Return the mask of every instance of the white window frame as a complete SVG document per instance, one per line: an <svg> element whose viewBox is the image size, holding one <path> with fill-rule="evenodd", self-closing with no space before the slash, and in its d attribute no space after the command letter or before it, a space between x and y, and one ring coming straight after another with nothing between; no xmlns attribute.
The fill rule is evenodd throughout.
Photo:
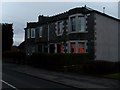
<svg viewBox="0 0 120 90"><path fill-rule="evenodd" d="M69 18L69 26L68 24L69 28L68 26L69 29L68 34L73 33L88 33L88 31L86 31L87 26L86 25L86 21L87 23L86 19L86 15L80 14L73 14L75 15L70 15ZM85 29L81 31L79 30L78 21L78 17L84 17L85 19L84 24L85 22L84 27ZM75 25L76 23L75 28L77 30L73 31L72 32L71 23L71 18L74 17L75 17Z"/></svg>
<svg viewBox="0 0 120 90"><path fill-rule="evenodd" d="M85 43L85 53L88 53L86 52L87 46L87 42L89 41L85 40L72 40L68 41L68 53L72 53L71 52L70 48L71 49L70 45L72 44L70 43L75 43L76 48L75 46L76 50L76 53L79 53L78 49L79 47L78 48L78 43L83 42Z"/></svg>
<svg viewBox="0 0 120 90"><path fill-rule="evenodd" d="M31 28L31 38L35 38L35 28ZM32 35L33 35L33 36L32 37Z"/></svg>
<svg viewBox="0 0 120 90"><path fill-rule="evenodd" d="M63 21L58 21L56 22L56 34L57 34L57 36L61 36L63 34ZM60 33L58 33L58 27L60 29ZM61 25L59 26L59 25ZM58 24L59 24L59 25Z"/></svg>
<svg viewBox="0 0 120 90"><path fill-rule="evenodd" d="M76 24L77 26L76 21L76 16L74 16L72 17L70 17L70 29L71 27L70 32L76 32ZM74 22L72 24L72 19L74 18ZM71 29L73 29L73 28L74 26L75 31Z"/></svg>
<svg viewBox="0 0 120 90"><path fill-rule="evenodd" d="M85 16L78 16L78 20L77 18L78 22L78 32L85 32L86 30L86 21ZM80 21L79 22L79 20L80 20Z"/></svg>
<svg viewBox="0 0 120 90"><path fill-rule="evenodd" d="M43 27L41 27L43 26L39 27L39 37L41 38L42 37Z"/></svg>

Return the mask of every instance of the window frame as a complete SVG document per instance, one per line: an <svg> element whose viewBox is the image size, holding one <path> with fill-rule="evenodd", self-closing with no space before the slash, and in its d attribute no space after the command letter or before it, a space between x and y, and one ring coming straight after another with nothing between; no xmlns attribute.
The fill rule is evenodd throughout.
<svg viewBox="0 0 120 90"><path fill-rule="evenodd" d="M75 32L76 30L76 16L72 16L74 17L70 17L70 29L71 27L70 32ZM73 31L73 29L74 29L74 30Z"/></svg>
<svg viewBox="0 0 120 90"><path fill-rule="evenodd" d="M39 28L39 38L42 38L43 27L41 25Z"/></svg>
<svg viewBox="0 0 120 90"><path fill-rule="evenodd" d="M35 28L31 28L31 38L35 38ZM33 35L33 33L34 33L34 34Z"/></svg>
<svg viewBox="0 0 120 90"><path fill-rule="evenodd" d="M87 21L86 17L87 19L87 15L81 14L72 14L74 15L70 15L68 21L69 19L69 27L68 25L69 29L68 34L75 33L88 33L88 31L86 31L87 26L86 22L87 23L86 19ZM85 22L84 26L84 30L80 31L79 29L78 22L78 17L84 17L84 24ZM76 23L75 28L76 28L75 31L72 31L71 25L72 27L71 22L71 18L74 17L75 17L75 25Z"/></svg>
<svg viewBox="0 0 120 90"><path fill-rule="evenodd" d="M85 32L86 30L86 21L85 16L78 16L78 32ZM79 17L80 19L80 25L79 22ZM82 19L84 20L81 20Z"/></svg>
<svg viewBox="0 0 120 90"><path fill-rule="evenodd" d="M79 43L84 43L84 50L85 48L84 54L89 52L85 51L88 49L87 42L89 41L85 40L71 40L69 41L68 42L68 47L69 45L68 49L68 53L71 53L71 43L75 43L76 54L77 53L79 53L79 45L78 47Z"/></svg>
<svg viewBox="0 0 120 90"><path fill-rule="evenodd" d="M56 24L56 29L57 33L56 31L57 36L61 36L63 33L63 21L61 20L62 21L58 21L56 22L57 26ZM59 31L59 32L58 33L58 31Z"/></svg>

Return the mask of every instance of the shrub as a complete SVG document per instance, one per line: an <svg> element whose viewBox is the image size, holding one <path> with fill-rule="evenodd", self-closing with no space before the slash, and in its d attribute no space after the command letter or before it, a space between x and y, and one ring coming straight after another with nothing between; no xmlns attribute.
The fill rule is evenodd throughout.
<svg viewBox="0 0 120 90"><path fill-rule="evenodd" d="M6 59L8 60L5 62L11 62L16 63L16 62L20 63L24 63L25 59L26 56L24 52L16 52L6 51L8 52L3 52L2 55L3 60ZM12 61L9 61L10 60Z"/></svg>
<svg viewBox="0 0 120 90"><path fill-rule="evenodd" d="M54 54L50 53L52 54L44 53L34 53L30 56L30 60L27 61L31 62L28 64L30 64L37 67L42 67L50 69L55 69L63 66L67 66L80 64L84 61L87 61L88 60L87 55L88 54L79 55L81 54Z"/></svg>

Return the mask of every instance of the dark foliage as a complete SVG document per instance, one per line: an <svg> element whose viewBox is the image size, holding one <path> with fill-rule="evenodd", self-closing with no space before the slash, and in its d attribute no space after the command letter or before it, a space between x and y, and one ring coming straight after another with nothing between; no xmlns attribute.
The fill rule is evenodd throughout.
<svg viewBox="0 0 120 90"><path fill-rule="evenodd" d="M2 24L2 50L3 52L6 51L10 50L12 46L13 42L13 30L12 26L14 25L11 24Z"/></svg>
<svg viewBox="0 0 120 90"><path fill-rule="evenodd" d="M3 53L3 58L8 59L7 62L15 63L20 64L26 64L34 67L46 69L51 70L63 71L78 72L78 73L80 72L88 74L101 74L116 73L120 72L120 62L111 62L99 60L91 60L87 57L89 57L89 54L81 54L83 55L77 54L55 54L39 53L34 53L30 56L26 56L26 54L22 52L18 51L20 52L12 52L8 51Z"/></svg>
<svg viewBox="0 0 120 90"><path fill-rule="evenodd" d="M83 64L81 63L88 60L87 55L88 54L79 55L81 54L54 54L40 53L34 53L33 55L32 53L32 57L31 55L28 61L27 61L29 64L37 67L41 67L51 69L57 69L61 67L68 66L76 65L81 64Z"/></svg>
<svg viewBox="0 0 120 90"><path fill-rule="evenodd" d="M26 56L24 52L19 52L21 51L17 52L16 52L7 51L2 53L3 55L2 54L3 62L19 63L24 64L25 64L26 59L25 61Z"/></svg>

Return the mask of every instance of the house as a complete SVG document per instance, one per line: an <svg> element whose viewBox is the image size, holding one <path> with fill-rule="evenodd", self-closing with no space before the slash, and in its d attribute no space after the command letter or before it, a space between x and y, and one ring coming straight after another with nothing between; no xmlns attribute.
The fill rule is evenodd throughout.
<svg viewBox="0 0 120 90"><path fill-rule="evenodd" d="M119 56L120 50L120 40L120 36L117 35L120 33L120 31L118 27L120 23L120 20L106 14L92 9L85 6L86 7L79 7L71 9L70 10L60 14L52 16L44 16L42 15L38 16L38 21L36 22L28 22L26 27L25 30L25 37L26 53L27 55L31 55L33 52L37 52L56 53L77 53L82 54L87 53L91 54L94 58L96 60L103 60L116 61L120 60L120 54Z"/></svg>

